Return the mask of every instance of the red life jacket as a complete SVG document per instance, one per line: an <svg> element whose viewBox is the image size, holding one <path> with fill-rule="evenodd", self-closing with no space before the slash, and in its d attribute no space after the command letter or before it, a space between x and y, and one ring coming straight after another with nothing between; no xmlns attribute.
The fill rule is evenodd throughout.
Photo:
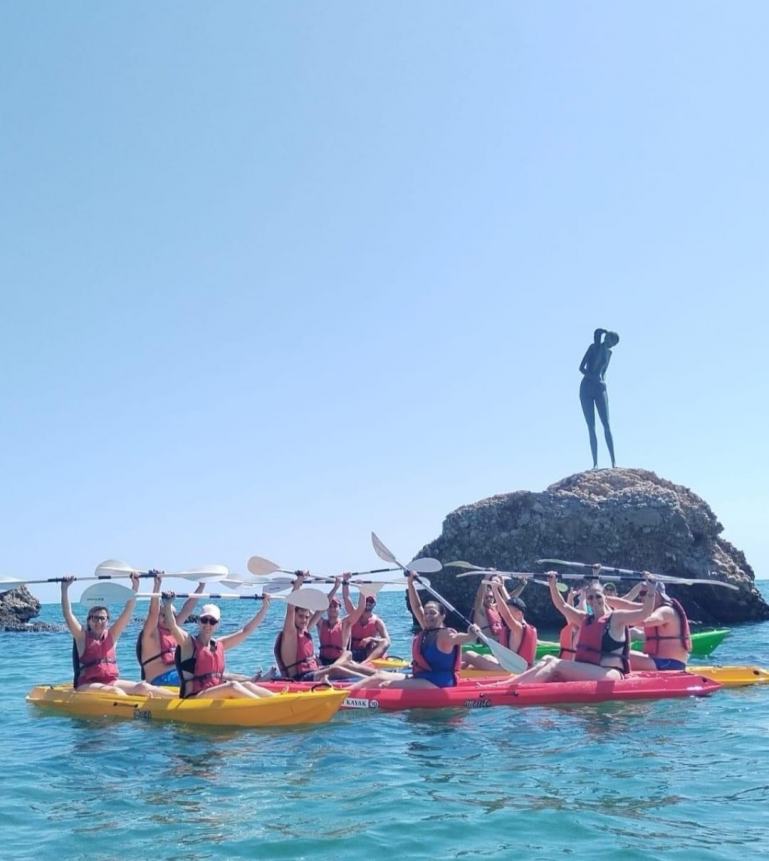
<svg viewBox="0 0 769 861"><path fill-rule="evenodd" d="M453 647L452 653L445 653L437 648L436 640L439 629L421 630L414 638L412 642L412 668L416 676L418 671L433 672L441 672L448 671L458 675L462 662L461 648L457 646Z"/></svg>
<svg viewBox="0 0 769 861"><path fill-rule="evenodd" d="M76 687L89 683L111 684L119 678L119 673L116 661L115 643L109 630L102 639L97 639L86 628L85 635L85 648L82 655L78 654L77 644L73 640L73 663L74 675L73 686Z"/></svg>
<svg viewBox="0 0 769 861"><path fill-rule="evenodd" d="M625 627L625 636L621 654L614 650L604 651L604 638L609 632L611 613L597 619L588 616L581 625L577 642L575 660L579 662L588 663L601 666L602 658L609 656L619 658L623 665L622 670L623 674L629 672L629 633Z"/></svg>
<svg viewBox="0 0 769 861"><path fill-rule="evenodd" d="M340 620L332 627L326 619L322 617L318 625L319 641L320 642L319 653L320 658L324 661L333 662L339 658L343 651L343 626Z"/></svg>
<svg viewBox="0 0 769 861"><path fill-rule="evenodd" d="M287 678L296 678L318 669L318 663L314 654L314 647L311 635L307 631L302 634L297 633L297 643L296 660L293 664L285 665L281 655L281 647L283 635L282 630L275 639L274 653L281 675Z"/></svg>
<svg viewBox="0 0 769 861"><path fill-rule="evenodd" d="M666 636L659 635L659 627L644 627L645 642L644 651L649 656L659 656L660 642L664 640L680 640L683 647L687 652L691 652L692 644L689 622L683 607L678 600L669 597L668 600L675 611L678 617L680 625L680 635Z"/></svg>
<svg viewBox="0 0 769 861"><path fill-rule="evenodd" d="M141 668L141 678L146 679L145 666L157 659L161 659L162 663L169 665L174 664L175 658L175 653L177 644L175 639L168 629L162 627L158 624L157 631L159 639L160 650L157 654L145 659L142 652L142 633L140 630L136 643L136 656Z"/></svg>
<svg viewBox="0 0 769 861"><path fill-rule="evenodd" d="M579 630L580 629L568 622L560 631L559 639L560 649L559 658L563 660L574 660L576 653L575 644Z"/></svg>
<svg viewBox="0 0 769 861"><path fill-rule="evenodd" d="M525 660L530 666L534 661L536 656L537 644L537 629L533 626L523 621L523 628L521 640L516 653ZM507 643L501 643L514 651L512 647L512 631L508 633Z"/></svg>
<svg viewBox="0 0 769 861"><path fill-rule="evenodd" d="M372 651L376 648L376 644L364 646L360 643L364 638L378 636L377 621L377 617L372 615L367 623L363 623L359 620L351 627L351 649L354 651L365 650L367 653Z"/></svg>
<svg viewBox="0 0 769 861"><path fill-rule="evenodd" d="M206 689L220 684L223 680L225 665L224 649L220 642L212 639L206 647L197 637L192 637L193 654L188 658L181 661L181 651L179 647L175 650L175 658L180 680L180 698L190 697Z"/></svg>
<svg viewBox="0 0 769 861"><path fill-rule="evenodd" d="M496 637L500 644L506 645L508 637L508 630L501 617L497 609L493 606L488 606L484 608L487 622L487 626L484 626L484 630L489 632L492 636Z"/></svg>

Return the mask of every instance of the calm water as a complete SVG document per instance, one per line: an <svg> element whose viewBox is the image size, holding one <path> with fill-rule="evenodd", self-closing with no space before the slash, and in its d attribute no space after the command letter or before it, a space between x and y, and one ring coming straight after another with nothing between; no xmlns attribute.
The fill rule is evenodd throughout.
<svg viewBox="0 0 769 861"><path fill-rule="evenodd" d="M95 722L42 714L23 701L32 684L70 678L70 640L67 634L1 634L7 694L2 796L3 832L0 857L12 859L137 859L330 858L506 858L743 859L769 854L769 687L719 692L711 698L647 703L442 713L341 714L324 727L284 730L206 730L128 722ZM716 653L717 663L769 663L769 623L738 627ZM280 610L274 606L264 631L230 654L228 668L242 672L267 665ZM400 593L380 594L379 606L401 654L408 652L408 622ZM123 636L118 650L123 675L133 676L136 625ZM224 632L247 615L245 608L226 605ZM42 619L59 621L58 607L45 606Z"/></svg>

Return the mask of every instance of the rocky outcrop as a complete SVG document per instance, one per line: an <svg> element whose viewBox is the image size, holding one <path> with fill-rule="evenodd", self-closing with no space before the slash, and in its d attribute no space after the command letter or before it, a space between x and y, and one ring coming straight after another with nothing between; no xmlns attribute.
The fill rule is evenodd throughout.
<svg viewBox="0 0 769 861"><path fill-rule="evenodd" d="M30 621L38 615L40 610L40 603L28 590L24 585L16 589L0 593L0 630L9 631L60 631L62 626L55 626L47 623Z"/></svg>
<svg viewBox="0 0 769 861"><path fill-rule="evenodd" d="M723 580L739 586L739 591L710 586L668 587L668 593L682 601L691 619L712 625L769 619L769 607L754 585L754 573L743 553L720 536L723 528L707 503L688 488L674 484L644 469L615 469L585 471L561 480L540 493L521 491L494 496L457 509L446 517L441 536L423 548L417 556L433 556L445 562L458 559L503 570L542 571L538 558L554 558L615 566L689 578ZM431 578L433 585L460 609L469 612L478 583L478 577L457 578L458 569L447 569ZM546 587L531 583L522 595L528 606L527 617L537 625L561 626L562 618L553 608Z"/></svg>

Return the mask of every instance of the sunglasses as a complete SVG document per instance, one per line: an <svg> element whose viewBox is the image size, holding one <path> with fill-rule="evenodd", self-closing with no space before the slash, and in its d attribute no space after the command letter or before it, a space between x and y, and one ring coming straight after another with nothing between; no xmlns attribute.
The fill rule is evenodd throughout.
<svg viewBox="0 0 769 861"><path fill-rule="evenodd" d="M199 620L201 624L210 625L217 625L219 620L209 616L202 616Z"/></svg>
<svg viewBox="0 0 769 861"><path fill-rule="evenodd" d="M91 621L106 622L108 618L107 616L89 616L87 619Z"/></svg>
<svg viewBox="0 0 769 861"><path fill-rule="evenodd" d="M602 593L592 593L585 596L587 601L592 601L597 600L604 597Z"/></svg>

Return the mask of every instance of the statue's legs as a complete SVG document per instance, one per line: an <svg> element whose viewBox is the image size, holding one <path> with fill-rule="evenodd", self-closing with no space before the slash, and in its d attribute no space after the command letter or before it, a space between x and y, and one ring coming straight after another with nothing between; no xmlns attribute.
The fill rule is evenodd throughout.
<svg viewBox="0 0 769 861"><path fill-rule="evenodd" d="M587 391L585 386L581 386L580 391L580 400L584 416L588 427L591 451L593 464L594 469L597 465L597 439L595 429L595 412L594 408L595 402L593 396Z"/></svg>
<svg viewBox="0 0 769 861"><path fill-rule="evenodd" d="M616 467L613 440L609 420L608 395L605 387L602 394L595 399L595 405L604 429L605 438L611 459L612 467Z"/></svg>

